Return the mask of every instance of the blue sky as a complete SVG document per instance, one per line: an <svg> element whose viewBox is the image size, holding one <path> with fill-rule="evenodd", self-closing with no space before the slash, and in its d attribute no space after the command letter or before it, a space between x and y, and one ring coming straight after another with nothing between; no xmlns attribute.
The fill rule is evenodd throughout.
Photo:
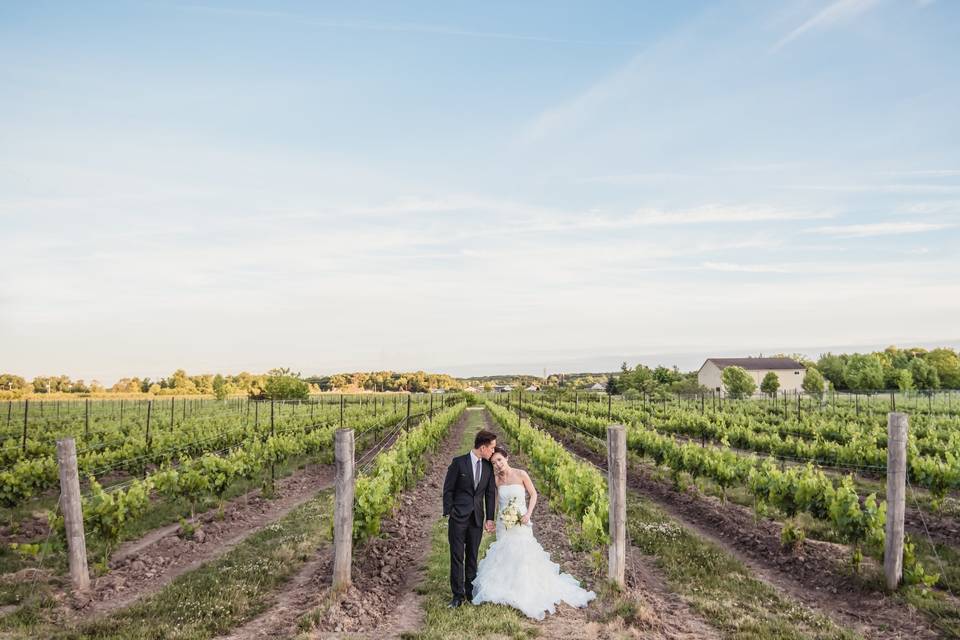
<svg viewBox="0 0 960 640"><path fill-rule="evenodd" d="M307 373L379 368L438 368L461 374L512 369L616 368L624 356L693 366L705 356L868 345L957 343L960 337L960 4L943 0L796 0L783 2L473 3L144 2L3 4L0 8L0 212L6 268L0 277L0 369L31 375L61 373L110 381L123 374L163 375L182 365L192 372L253 370L286 364Z"/></svg>

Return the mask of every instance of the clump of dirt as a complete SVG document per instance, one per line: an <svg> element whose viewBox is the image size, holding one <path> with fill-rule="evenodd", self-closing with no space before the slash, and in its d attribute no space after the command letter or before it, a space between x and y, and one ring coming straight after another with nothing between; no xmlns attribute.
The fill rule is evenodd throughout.
<svg viewBox="0 0 960 640"><path fill-rule="evenodd" d="M49 535L48 511L33 511L23 519L11 524L0 527L0 544L5 545L12 543L28 543L41 541Z"/></svg>

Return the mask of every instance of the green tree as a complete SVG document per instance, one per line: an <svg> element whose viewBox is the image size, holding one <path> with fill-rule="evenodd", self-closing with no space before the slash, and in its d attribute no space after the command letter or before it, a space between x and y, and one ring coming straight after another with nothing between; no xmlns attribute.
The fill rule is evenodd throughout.
<svg viewBox="0 0 960 640"><path fill-rule="evenodd" d="M212 384L213 393L217 399L222 400L226 398L228 394L228 384L225 378L221 374L217 374L214 378Z"/></svg>
<svg viewBox="0 0 960 640"><path fill-rule="evenodd" d="M879 358L872 354L854 354L849 356L843 374L843 379L848 389L855 391L871 391L883 389L884 384L883 368Z"/></svg>
<svg viewBox="0 0 960 640"><path fill-rule="evenodd" d="M905 392L914 388L914 380L910 369L899 369L896 381L898 391Z"/></svg>
<svg viewBox="0 0 960 640"><path fill-rule="evenodd" d="M780 387L780 383L779 378L775 372L769 371L764 377L761 382L760 389L763 393L770 395L775 395Z"/></svg>
<svg viewBox="0 0 960 640"><path fill-rule="evenodd" d="M836 389L847 389L844 377L844 371L846 364L846 356L842 355L836 355L828 353L821 356L817 363L816 367L825 379L829 381Z"/></svg>
<svg viewBox="0 0 960 640"><path fill-rule="evenodd" d="M290 369L283 368L281 369L273 369L268 372L263 389L255 397L262 399L307 399L309 395L309 385L301 379L299 373L293 374Z"/></svg>
<svg viewBox="0 0 960 640"><path fill-rule="evenodd" d="M743 367L731 366L725 368L721 375L721 379L727 394L733 398L738 399L750 396L756 391L756 383Z"/></svg>
<svg viewBox="0 0 960 640"><path fill-rule="evenodd" d="M805 373L804 379L802 383L802 388L804 392L821 399L825 391L825 379L818 369L814 368L808 368Z"/></svg>
<svg viewBox="0 0 960 640"><path fill-rule="evenodd" d="M939 348L930 351L925 357L925 361L931 365L936 369L940 383L943 388L955 389L960 388L960 357L951 349L943 348Z"/></svg>
<svg viewBox="0 0 960 640"><path fill-rule="evenodd" d="M606 393L610 395L615 395L619 393L618 388L617 381L616 377L612 376L607 379L605 387Z"/></svg>
<svg viewBox="0 0 960 640"><path fill-rule="evenodd" d="M0 392L9 397L20 397L27 390L28 384L23 377L12 374L6 373L0 375Z"/></svg>
<svg viewBox="0 0 960 640"><path fill-rule="evenodd" d="M908 372L911 376L912 382L915 388L928 391L939 389L941 386L941 379L937 368L925 360L920 358L916 358L911 361Z"/></svg>
<svg viewBox="0 0 960 640"><path fill-rule="evenodd" d="M194 394L198 392L195 384L183 369L178 369L173 374L168 382L170 388L174 389L177 394Z"/></svg>

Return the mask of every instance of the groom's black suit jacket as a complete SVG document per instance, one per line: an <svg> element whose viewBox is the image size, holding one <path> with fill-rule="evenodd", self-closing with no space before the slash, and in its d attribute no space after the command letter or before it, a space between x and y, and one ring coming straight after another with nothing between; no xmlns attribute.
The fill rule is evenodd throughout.
<svg viewBox="0 0 960 640"><path fill-rule="evenodd" d="M472 519L475 526L482 526L484 521L484 506L486 510L486 519L494 520L496 487L493 477L493 465L487 460L481 459L481 477L478 485L474 489L474 478L470 455L467 454L454 458L447 471L443 488L443 515L462 521Z"/></svg>

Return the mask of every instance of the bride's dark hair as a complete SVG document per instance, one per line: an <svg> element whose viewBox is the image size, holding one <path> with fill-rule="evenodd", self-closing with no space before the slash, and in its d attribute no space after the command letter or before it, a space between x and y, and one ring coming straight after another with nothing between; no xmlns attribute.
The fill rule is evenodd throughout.
<svg viewBox="0 0 960 640"><path fill-rule="evenodd" d="M509 459L509 454L506 448L499 444L495 446L493 454L499 453L501 455L505 458Z"/></svg>

